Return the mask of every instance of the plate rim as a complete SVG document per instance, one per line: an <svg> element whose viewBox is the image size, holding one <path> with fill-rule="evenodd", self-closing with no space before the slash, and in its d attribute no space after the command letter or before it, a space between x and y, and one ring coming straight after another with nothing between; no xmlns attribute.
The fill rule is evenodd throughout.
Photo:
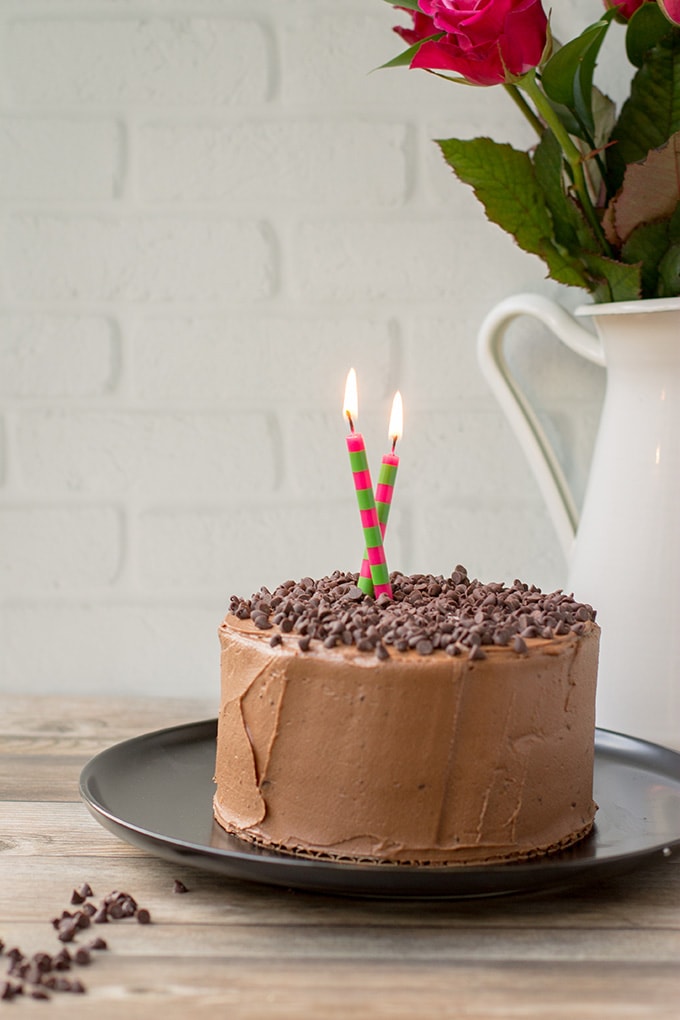
<svg viewBox="0 0 680 1020"><path fill-rule="evenodd" d="M630 870L642 861L663 854L680 844L680 831L667 839L633 850L610 854L603 858L579 858L572 855L576 847L536 860L483 864L432 864L424 865L308 858L270 849L257 848L243 840L243 850L210 846L176 836L169 836L126 819L106 804L90 787L98 769L109 757L135 746L145 747L152 741L168 740L176 746L215 739L218 719L213 716L148 731L113 743L90 758L82 768L79 777L79 795L94 818L124 841L138 845L158 856L229 874L206 863L218 861L248 866L254 870L257 863L274 867L284 873L277 879L239 873L231 876L249 881L300 888L304 891L325 892L325 883L296 882L296 876L311 876L320 873L351 879L381 876L392 879L400 875L404 881L431 875L431 880L502 877L509 879L506 894L554 889L583 875L606 869L613 871ZM599 755L622 759L625 765L635 764L680 785L680 752L615 731L597 727L595 731L595 761ZM328 890L330 894L386 898L474 898L504 893L417 892L392 890L388 892L345 890L341 884ZM513 887L512 876L520 880L537 873L537 863L545 880L546 873L555 877L528 887ZM136 841L128 838L128 833L140 838ZM635 755L640 758L639 762L629 760Z"/></svg>

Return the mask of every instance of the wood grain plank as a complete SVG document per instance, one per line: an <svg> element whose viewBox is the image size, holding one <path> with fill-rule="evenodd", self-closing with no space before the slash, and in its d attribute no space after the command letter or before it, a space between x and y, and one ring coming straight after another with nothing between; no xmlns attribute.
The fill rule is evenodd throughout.
<svg viewBox="0 0 680 1020"><path fill-rule="evenodd" d="M397 970L385 961L303 961L295 965L274 959L263 966L261 961L226 960L215 956L204 960L184 957L138 959L114 953L101 954L84 977L88 994L54 1000L72 1016L121 1017L122 1009L135 1018L215 1016L216 1011L241 1020L282 1020L286 1018L352 1018L404 1020L423 1017L530 1018L580 1018L584 1020L676 1018L680 984L677 969L670 965L627 966L597 963L533 964L405 963Z"/></svg>
<svg viewBox="0 0 680 1020"><path fill-rule="evenodd" d="M69 907L71 890L89 880L99 898L116 888L127 890L152 911L152 925L118 921L83 932L81 942L102 931L111 947L82 972L88 995L55 997L51 1007L75 1017L163 1019L225 1015L238 1020L382 1020L428 1017L489 1020L643 1020L680 1017L680 854L655 861L624 876L566 892L491 900L411 902L358 900L301 893L227 879L160 860L117 839L98 824L79 801L77 782L82 765L96 751L135 734L210 717L213 706L175 699L28 698L0 694L0 938L29 952L60 948L49 919ZM190 892L180 897L172 892L175 877L185 882ZM26 1000L18 1008L31 1017L43 1008Z"/></svg>
<svg viewBox="0 0 680 1020"><path fill-rule="evenodd" d="M43 696L39 698L14 694L0 694L0 735L18 736L23 735L69 737L83 735L90 739L101 739L102 746L153 730L217 716L218 694L217 688L215 699L66 697L62 696Z"/></svg>
<svg viewBox="0 0 680 1020"><path fill-rule="evenodd" d="M191 922L191 910L169 896L154 905L151 899L142 898L137 901L151 910L153 924L140 925L133 919L92 926L81 933L71 946L87 945L95 935L103 935L112 951L138 958L215 958L265 964L271 960L290 963L346 961L441 964L458 962L521 963L627 963L634 959L636 966L668 964L675 965L680 959L680 932L594 930L506 928L482 929L472 925L451 928L371 925L353 926L286 923L264 925L231 921L218 925ZM40 923L13 924L6 929L9 939L24 950L40 948L53 953L61 947L46 915Z"/></svg>
<svg viewBox="0 0 680 1020"><path fill-rule="evenodd" d="M519 927L539 930L554 928L621 930L663 929L680 930L680 869L669 865L643 869L627 877L589 888L550 895L463 901L422 901L368 900L322 896L228 879L161 860L116 839L86 814L75 838L70 823L82 809L79 805L57 805L62 814L61 832L55 822L55 854L49 852L49 834L18 839L20 849L32 840L35 850L47 844L46 852L31 855L0 850L0 918L16 921L39 920L46 910L62 909L72 889L88 880L99 896L117 888L127 889L156 911L166 902L176 876L192 891L179 899L193 924L254 924L343 925L351 929L366 925L422 927Z"/></svg>
<svg viewBox="0 0 680 1020"><path fill-rule="evenodd" d="M62 755L57 759L51 754L20 755L7 754L0 756L0 801L74 801L79 799L78 789L80 773L87 760L87 755Z"/></svg>
<svg viewBox="0 0 680 1020"><path fill-rule="evenodd" d="M94 820L80 800L76 802L18 802L0 801L0 853L3 857L28 859L36 857L55 857L76 859L83 856L99 855L110 858L133 855L138 856L142 853L116 837Z"/></svg>
<svg viewBox="0 0 680 1020"><path fill-rule="evenodd" d="M48 755L55 758L65 756L89 758L109 747L117 741L110 741L107 736L88 736L76 733L58 734L6 734L0 734L0 759L4 756L21 756Z"/></svg>

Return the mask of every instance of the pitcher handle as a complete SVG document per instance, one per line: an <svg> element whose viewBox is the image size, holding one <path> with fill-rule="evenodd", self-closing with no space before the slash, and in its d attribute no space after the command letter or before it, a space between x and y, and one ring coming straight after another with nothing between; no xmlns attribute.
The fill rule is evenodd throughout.
<svg viewBox="0 0 680 1020"><path fill-rule="evenodd" d="M503 342L506 330L513 320L524 315L536 318L551 330L553 334L571 350L595 364L604 367L605 361L601 345L595 336L578 324L566 310L548 298L534 294L519 294L502 301L486 317L479 331L477 349L480 368L524 451L549 511L563 552L568 560L578 524L579 513L570 487L550 441L533 409L511 373L503 348Z"/></svg>

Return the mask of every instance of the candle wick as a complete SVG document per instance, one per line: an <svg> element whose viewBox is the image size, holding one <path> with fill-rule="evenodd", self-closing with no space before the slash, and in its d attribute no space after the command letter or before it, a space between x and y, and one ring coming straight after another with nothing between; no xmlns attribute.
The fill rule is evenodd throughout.
<svg viewBox="0 0 680 1020"><path fill-rule="evenodd" d="M396 436L396 435L392 437L392 449L391 451L393 455L395 452L398 436Z"/></svg>
<svg viewBox="0 0 680 1020"><path fill-rule="evenodd" d="M349 424L350 430L353 434L355 430L354 425L351 414L348 410L345 413Z"/></svg>

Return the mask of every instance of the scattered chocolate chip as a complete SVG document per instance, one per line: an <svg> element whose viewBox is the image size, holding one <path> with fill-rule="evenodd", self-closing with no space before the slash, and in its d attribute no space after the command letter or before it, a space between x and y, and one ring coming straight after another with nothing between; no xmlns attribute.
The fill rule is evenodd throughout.
<svg viewBox="0 0 680 1020"><path fill-rule="evenodd" d="M7 980L0 985L0 1000L11 1001L17 993L17 987L13 985Z"/></svg>
<svg viewBox="0 0 680 1020"><path fill-rule="evenodd" d="M53 965L53 959L47 952L36 952L32 959L38 971L45 973L51 970Z"/></svg>
<svg viewBox="0 0 680 1020"><path fill-rule="evenodd" d="M173 892L177 894L183 894L189 892L186 886L180 879L175 879L173 885Z"/></svg>
<svg viewBox="0 0 680 1020"><path fill-rule="evenodd" d="M61 942L66 943L73 941L77 929L75 925L71 925L70 927L61 928L59 932L57 937Z"/></svg>
<svg viewBox="0 0 680 1020"><path fill-rule="evenodd" d="M71 956L65 946L53 959L53 965L55 969L61 971L70 969L71 965Z"/></svg>
<svg viewBox="0 0 680 1020"><path fill-rule="evenodd" d="M87 990L82 982L62 976L64 971L70 970L73 963L84 967L92 962L91 951L107 949L107 942L97 935L87 946L77 946L70 953L64 944L55 955L42 951L34 953L29 960L16 945L5 952L9 963L9 975L17 980L0 982L0 1000L10 1001L16 996L24 994L38 1000L48 1000L52 991L60 992L83 993ZM139 909L136 901L129 893L114 891L104 898L98 909L84 902L85 897L93 895L91 886L85 882L80 888L73 890L71 903L83 907L73 912L64 909L60 916L52 919L51 924L56 929L57 937L62 943L71 942L81 929L89 927L91 916L107 922L112 917L124 919L136 916L141 924L151 924L150 910L143 908ZM176 879L176 892L187 892L186 886ZM0 955L4 952L4 943L0 939Z"/></svg>

